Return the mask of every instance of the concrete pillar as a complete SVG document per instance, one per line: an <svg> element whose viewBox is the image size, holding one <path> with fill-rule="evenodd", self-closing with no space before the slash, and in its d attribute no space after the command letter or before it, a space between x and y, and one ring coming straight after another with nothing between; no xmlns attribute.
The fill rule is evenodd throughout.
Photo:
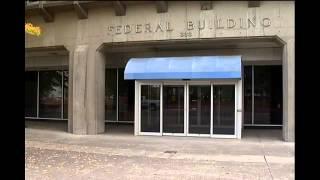
<svg viewBox="0 0 320 180"><path fill-rule="evenodd" d="M73 65L74 53L74 49L70 50L69 51L69 60L68 64L69 64L68 68L69 72L68 83L68 131L69 133L73 133Z"/></svg>
<svg viewBox="0 0 320 180"><path fill-rule="evenodd" d="M87 128L88 126L87 134L94 134L103 133L105 130L105 60L102 54L98 51L97 51L95 46L90 47L89 55L87 63L87 70L86 74L87 78L86 95L86 106L87 106L86 110Z"/></svg>
<svg viewBox="0 0 320 180"><path fill-rule="evenodd" d="M94 134L103 133L105 128L104 124L105 118L105 101L105 61L103 55L99 52L98 52L94 46L82 45L78 45L72 53L70 53L69 72L69 112L68 117L69 115L68 131L75 134Z"/></svg>
<svg viewBox="0 0 320 180"><path fill-rule="evenodd" d="M289 38L291 39L286 40L286 43L283 48L283 137L285 141L293 142L295 139L295 85L295 69L294 42L294 38Z"/></svg>
<svg viewBox="0 0 320 180"><path fill-rule="evenodd" d="M97 122L98 128L97 130L99 134L105 132L105 87L105 72L106 68L105 67L106 59L104 55L101 54L103 53L97 52L96 53L96 62L95 67L96 65L96 71L95 71L97 75L96 76L97 78L95 79L96 85L97 86L96 89L97 89L96 94L96 100L98 108L97 109L97 118L98 124Z"/></svg>
<svg viewBox="0 0 320 180"><path fill-rule="evenodd" d="M69 68L71 73L70 81L69 84L71 84L71 88L69 88L72 92L70 106L73 106L70 109L72 112L69 117L71 116L70 121L71 125L68 127L72 128L72 133L77 134L87 134L86 108L86 91L87 83L86 79L87 69L88 49L89 49L88 45L79 45L75 47L71 64Z"/></svg>
<svg viewBox="0 0 320 180"><path fill-rule="evenodd" d="M139 125L140 127L139 118L139 95L140 91L139 89L139 85L137 81L135 81L135 95L134 99L135 97L134 113L134 134L136 137L139 133Z"/></svg>

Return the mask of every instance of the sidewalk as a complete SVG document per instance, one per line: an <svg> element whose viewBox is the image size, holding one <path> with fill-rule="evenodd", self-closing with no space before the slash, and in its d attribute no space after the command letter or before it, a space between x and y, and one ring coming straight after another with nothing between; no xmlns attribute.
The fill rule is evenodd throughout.
<svg viewBox="0 0 320 180"><path fill-rule="evenodd" d="M114 134L114 133L98 135L74 135L66 132L50 130L26 128L26 158L26 179L294 179L294 143L285 142L271 138L258 137L250 135L240 140L234 139L220 139L189 137L174 137L164 136L160 137L146 136L135 136L128 134Z"/></svg>

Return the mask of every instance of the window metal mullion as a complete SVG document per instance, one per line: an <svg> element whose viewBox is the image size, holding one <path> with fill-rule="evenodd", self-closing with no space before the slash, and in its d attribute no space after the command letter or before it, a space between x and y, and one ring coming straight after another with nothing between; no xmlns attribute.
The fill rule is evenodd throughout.
<svg viewBox="0 0 320 180"><path fill-rule="evenodd" d="M62 73L61 79L62 85L61 84L62 89L62 96L61 101L62 99L61 106L61 119L63 119L64 109L64 72L63 70L61 71Z"/></svg>
<svg viewBox="0 0 320 180"><path fill-rule="evenodd" d="M116 120L118 123L119 119L118 118L119 114L118 116L119 112L119 106L118 108L119 104L119 95L118 97L119 93L119 87L118 89L119 85L118 87L119 82L118 84L119 78L119 77L118 73L119 75L118 70L119 70L117 67L117 79L116 83L117 81L116 88L117 89L116 94L117 99L116 102Z"/></svg>
<svg viewBox="0 0 320 180"><path fill-rule="evenodd" d="M218 110L217 115L218 124L220 127L221 123L221 84L220 87L217 88L218 92L218 96L217 94L218 98L218 109L217 112Z"/></svg>
<svg viewBox="0 0 320 180"><path fill-rule="evenodd" d="M238 107L238 88L239 88L236 82L234 85L234 97L235 95L234 100L235 104L234 108L235 106L234 114L235 112L234 123L235 123L234 128L234 135L237 137L241 137L240 135L241 129L241 125L238 130L238 122L237 124L238 120L238 113L237 115L238 109L237 111Z"/></svg>
<svg viewBox="0 0 320 180"><path fill-rule="evenodd" d="M184 135L187 135L187 84L185 81L184 86Z"/></svg>
<svg viewBox="0 0 320 180"><path fill-rule="evenodd" d="M254 91L254 67L252 64L252 121L251 119L252 123L253 125L254 123L254 98L255 100Z"/></svg>
<svg viewBox="0 0 320 180"><path fill-rule="evenodd" d="M39 97L39 71L37 71L37 118L39 118L39 100L40 102Z"/></svg>
<svg viewBox="0 0 320 180"><path fill-rule="evenodd" d="M189 133L189 84L190 83L186 82L186 135L190 134Z"/></svg>
<svg viewBox="0 0 320 180"><path fill-rule="evenodd" d="M138 128L138 134L142 133L141 132L141 84L135 81L135 90L137 90L136 87L138 87L138 122L137 120Z"/></svg>
<svg viewBox="0 0 320 180"><path fill-rule="evenodd" d="M163 83L161 83L160 86L160 134L163 135Z"/></svg>
<svg viewBox="0 0 320 180"><path fill-rule="evenodd" d="M210 92L211 96L210 101L210 136L214 135L213 134L213 88L214 84L212 82L210 85L211 90Z"/></svg>

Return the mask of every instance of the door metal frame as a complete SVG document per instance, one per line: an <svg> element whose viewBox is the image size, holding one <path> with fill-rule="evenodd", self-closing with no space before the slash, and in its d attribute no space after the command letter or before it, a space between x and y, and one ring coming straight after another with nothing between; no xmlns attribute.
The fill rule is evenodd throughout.
<svg viewBox="0 0 320 180"><path fill-rule="evenodd" d="M211 109L211 137L214 138L237 138L238 135L237 132L241 131L241 127L237 127L238 121L239 121L237 117L238 97L237 99L238 93L238 89L237 82L233 81L211 81L211 89L212 89L211 93L212 99L211 104L212 102ZM225 134L215 134L213 130L213 86L215 86L216 85L233 85L235 94L234 105L234 133L233 135Z"/></svg>
<svg viewBox="0 0 320 180"><path fill-rule="evenodd" d="M210 131L209 134L203 134L193 133L189 133L189 112L190 114L189 107L189 96L190 84L191 86L194 85L198 85L211 86L211 85L210 81L188 81L187 84L187 110L186 110L188 115L187 116L187 136L196 137L210 137ZM211 97L210 97L210 117L211 117L212 112L211 111L212 108ZM211 129L212 122L210 118L210 128ZM210 96L211 96L212 96L212 92L211 94L212 87L210 90Z"/></svg>
<svg viewBox="0 0 320 180"><path fill-rule="evenodd" d="M137 131L138 129L137 135L165 136L183 136L200 137L223 138L242 138L238 135L241 134L241 127L242 126L238 127L239 121L237 114L238 104L238 94L239 96L238 89L239 91L238 82L240 80L219 80L215 81L211 80L203 81L174 81L158 80L156 81L152 80L148 81L149 80L136 81L137 84L136 89L138 97L136 100L138 101L136 106L137 110L136 112L137 114L135 122L137 123ZM235 114L234 133L233 135L221 134L214 134L213 129L213 85L234 85L235 97ZM210 87L210 134L197 134L189 133L189 85L209 85ZM184 85L184 133L163 133L163 85ZM160 85L160 132L141 132L141 85Z"/></svg>
<svg viewBox="0 0 320 180"><path fill-rule="evenodd" d="M139 96L138 101L138 135L147 135L158 136L162 136L162 89L163 83L159 81L160 82L150 81L142 81L138 82L138 92ZM144 85L160 85L160 131L158 132L142 132L141 129L141 86Z"/></svg>
<svg viewBox="0 0 320 180"><path fill-rule="evenodd" d="M187 104L186 99L186 89L187 83L183 81L165 81L161 84L163 84L163 86L183 86L184 88L184 132L182 133L164 133L163 131L162 135L167 136L186 136L187 132L186 134L186 102ZM163 117L162 120L163 122Z"/></svg>

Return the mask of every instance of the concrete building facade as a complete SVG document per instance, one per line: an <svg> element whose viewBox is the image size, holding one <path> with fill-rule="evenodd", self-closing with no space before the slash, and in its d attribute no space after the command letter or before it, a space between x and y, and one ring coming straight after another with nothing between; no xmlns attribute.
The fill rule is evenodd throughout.
<svg viewBox="0 0 320 180"><path fill-rule="evenodd" d="M68 84L68 90L62 84L62 95L68 103L62 103L62 112L68 115L60 114L58 119L68 120L68 132L76 134L96 134L105 132L106 108L106 91L108 74L106 69L112 68L116 69L118 80L122 72L118 69L125 68L128 61L132 58L204 56L229 56L240 55L243 67L243 72L254 73L256 68L257 75L249 78L256 83L264 82L264 76L258 68L266 66L279 67L280 76L273 79L281 79L281 95L276 97L282 101L277 105L281 110L281 124L284 141L294 141L295 115L295 59L294 2L288 1L229 1L139 1L135 2L123 1L98 2L94 1L68 1L26 2L26 21L41 27L43 33L38 37L26 35L25 40L26 53L25 57L25 72L37 72L38 82L37 86L40 91L35 94L38 98L35 112L38 118L42 107L54 107L49 105L49 100L41 100L41 81L43 71L55 70L69 73L61 76L63 82L65 77ZM238 82L240 89L236 92L241 100L236 112L240 118L240 132L246 123L245 107L250 107L248 122L252 120L252 125L264 118L264 109L259 108L267 104L268 96L251 89L247 98L244 77ZM135 100L132 105L138 107L138 102L140 97L137 93L137 87L133 87L132 91L136 91ZM117 113L123 104L117 99ZM137 127L137 107L134 112L135 123ZM115 117L119 121L119 112ZM255 77L263 79L254 81ZM262 90L265 86L261 85Z"/></svg>

